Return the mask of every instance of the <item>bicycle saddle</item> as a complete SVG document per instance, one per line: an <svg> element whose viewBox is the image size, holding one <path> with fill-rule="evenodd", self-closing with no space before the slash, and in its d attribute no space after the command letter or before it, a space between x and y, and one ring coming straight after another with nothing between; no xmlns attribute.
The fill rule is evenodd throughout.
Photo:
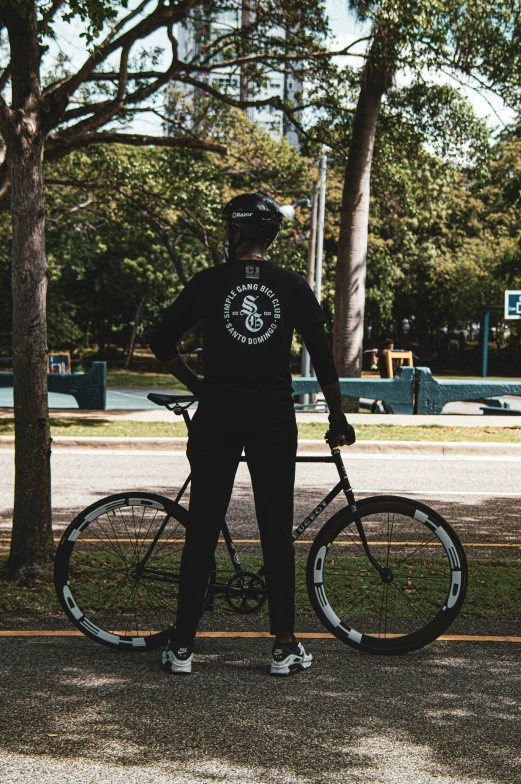
<svg viewBox="0 0 521 784"><path fill-rule="evenodd" d="M156 393L149 393L146 398L157 405L166 406L173 405L178 403L195 402L198 398L193 395L168 395Z"/></svg>

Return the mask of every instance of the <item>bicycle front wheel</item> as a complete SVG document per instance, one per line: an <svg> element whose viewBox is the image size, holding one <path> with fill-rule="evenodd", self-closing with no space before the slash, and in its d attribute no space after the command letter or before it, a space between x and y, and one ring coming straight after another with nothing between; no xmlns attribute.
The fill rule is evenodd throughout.
<svg viewBox="0 0 521 784"><path fill-rule="evenodd" d="M54 582L60 603L72 623L89 638L116 650L139 651L149 650L166 644L175 622L180 563L188 518L187 510L169 499L149 492L131 491L113 495L99 500L79 514L64 532L55 557Z"/></svg>
<svg viewBox="0 0 521 784"><path fill-rule="evenodd" d="M385 580L369 561L363 547L350 508L342 509L327 522L318 534L311 548L307 565L307 586L311 602L319 618L337 638L361 651L377 654L402 654L422 647L438 638L451 624L461 609L467 589L467 565L464 550L456 534L448 523L437 512L425 505L410 499L393 496L382 496L359 501L358 508L371 553L388 574Z"/></svg>

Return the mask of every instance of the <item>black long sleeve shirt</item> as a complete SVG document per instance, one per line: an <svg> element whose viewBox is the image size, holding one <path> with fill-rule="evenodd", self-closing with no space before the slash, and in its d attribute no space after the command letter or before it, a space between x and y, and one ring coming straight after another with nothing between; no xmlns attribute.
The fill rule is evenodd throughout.
<svg viewBox="0 0 521 784"><path fill-rule="evenodd" d="M187 330L199 321L203 322L203 357L205 372L203 391L206 397L206 390L220 391L231 397L257 391L262 393L263 405L292 397L292 389L289 369L293 331L297 331L305 342L319 382L322 386L334 383L338 378L331 352L325 338L323 326L326 322L322 309L304 278L268 261L238 260L205 270L195 275L174 302L167 308L162 321L151 340L152 351L160 361L175 359L178 353L176 345Z"/></svg>

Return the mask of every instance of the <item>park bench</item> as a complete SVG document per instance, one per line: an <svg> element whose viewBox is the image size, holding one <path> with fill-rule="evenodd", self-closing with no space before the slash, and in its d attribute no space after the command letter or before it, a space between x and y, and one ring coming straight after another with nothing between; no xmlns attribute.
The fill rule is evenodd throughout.
<svg viewBox="0 0 521 784"><path fill-rule="evenodd" d="M374 400L383 400L393 414L441 414L445 403L457 401L470 401L483 402L487 399L507 395L521 396L521 381L478 380L438 380L433 377L430 369L423 367L402 367L400 374L391 379L371 378L340 378L341 394ZM106 409L106 362L93 362L87 374L48 374L49 392L73 395L80 409ZM316 378L293 377L292 382L294 396L320 392L320 387ZM13 373L0 372L0 387L13 387ZM501 408L488 400L488 414L493 407L495 413L499 413ZM521 413L512 408L502 410L511 414Z"/></svg>
<svg viewBox="0 0 521 784"><path fill-rule="evenodd" d="M72 395L76 400L80 409L106 409L106 362L93 362L88 373L76 373L70 374L48 373L48 388L49 392ZM13 373L7 372L0 372L0 387L5 388L13 387Z"/></svg>
<svg viewBox="0 0 521 784"><path fill-rule="evenodd" d="M445 403L457 401L474 401L481 402L485 398L497 397L503 395L521 395L521 381L478 380L438 380L433 377L430 369L425 367L402 367L400 374L391 379L369 378L340 378L340 385L342 394L360 398L368 398L374 400L383 400L393 414L441 414ZM295 377L292 381L294 395L299 395L320 392L320 387L316 378L305 378Z"/></svg>

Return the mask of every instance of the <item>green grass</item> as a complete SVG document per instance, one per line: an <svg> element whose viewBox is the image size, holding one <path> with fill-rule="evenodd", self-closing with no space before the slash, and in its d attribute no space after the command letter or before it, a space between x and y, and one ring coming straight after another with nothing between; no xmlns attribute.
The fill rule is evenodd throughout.
<svg viewBox="0 0 521 784"><path fill-rule="evenodd" d="M469 590L460 617L469 619L518 620L521 616L521 570L518 562L503 560L474 560L469 562ZM4 580L0 581L0 613L15 616L25 615L34 616L54 615L61 612L52 581L52 570L45 570L39 578L33 579L30 585L20 585ZM298 614L312 614L305 584L305 557L296 557L297 575L296 608ZM346 578L337 578L334 588L328 590L331 595L336 594L341 605L343 591L348 589ZM215 610L219 612L231 612L223 596L217 598ZM242 567L249 569L259 568L255 558L245 556ZM95 593L95 586L90 586L89 595ZM262 615L267 612L267 604L261 610ZM353 582L349 577L349 586Z"/></svg>
<svg viewBox="0 0 521 784"><path fill-rule="evenodd" d="M444 425L429 425L423 426L390 424L360 425L354 425L358 440L426 441L435 441L510 442L516 442L521 443L521 420L518 427L452 427ZM322 439L324 431L324 423L299 423L299 438Z"/></svg>
<svg viewBox="0 0 521 784"><path fill-rule="evenodd" d="M423 426L379 425L356 425L357 439L362 440L417 441L437 441L506 442L521 443L521 422L519 427L453 427L438 425ZM54 436L139 437L163 437L186 436L187 432L183 420L173 414L170 422L143 422L128 420L88 419L77 418L71 419L62 418L51 420L51 431ZM322 441L327 427L327 423L299 423L299 439L314 439ZM14 435L14 418L0 418L0 435Z"/></svg>
<svg viewBox="0 0 521 784"><path fill-rule="evenodd" d="M186 436L187 430L183 420L172 413L172 422L139 422L128 420L115 421L102 419L51 419L51 431L53 436L100 437L163 437ZM14 435L14 418L0 418L0 435Z"/></svg>
<svg viewBox="0 0 521 784"><path fill-rule="evenodd" d="M107 369L107 387L114 387L142 386L147 387L159 387L171 389L186 389L175 377L170 374L157 373L151 372L139 372L121 369Z"/></svg>

